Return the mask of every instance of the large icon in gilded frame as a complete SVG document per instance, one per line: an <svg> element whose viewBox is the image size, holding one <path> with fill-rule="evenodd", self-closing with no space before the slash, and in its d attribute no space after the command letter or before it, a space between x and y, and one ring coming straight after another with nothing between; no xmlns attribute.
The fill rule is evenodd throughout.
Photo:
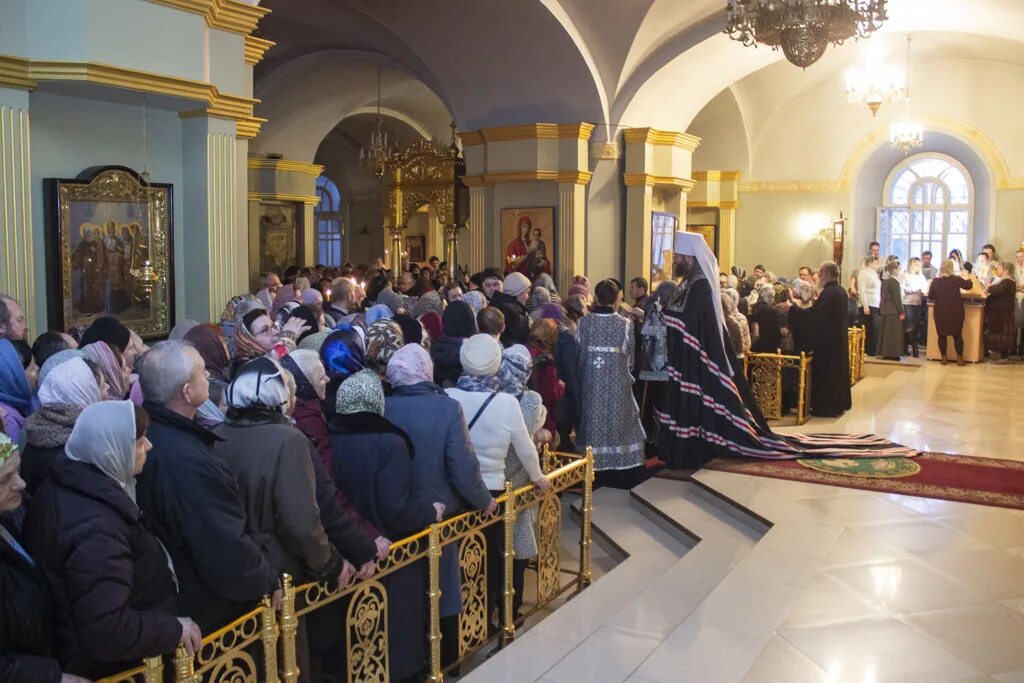
<svg viewBox="0 0 1024 683"><path fill-rule="evenodd" d="M46 196L46 231L48 299L51 326L66 331L90 324L98 316L114 316L145 339L167 336L174 323L173 228L173 186L169 184L147 182L130 168L117 166L87 168L75 179L43 179Z"/></svg>
<svg viewBox="0 0 1024 683"><path fill-rule="evenodd" d="M542 272L553 275L556 258L554 207L537 207L533 208L503 208L500 212L500 231L504 273L518 271L528 276L531 280Z"/></svg>
<svg viewBox="0 0 1024 683"><path fill-rule="evenodd" d="M293 203L265 201L259 204L259 273L271 272L281 274L291 265L299 262L296 235L296 223L297 205Z"/></svg>

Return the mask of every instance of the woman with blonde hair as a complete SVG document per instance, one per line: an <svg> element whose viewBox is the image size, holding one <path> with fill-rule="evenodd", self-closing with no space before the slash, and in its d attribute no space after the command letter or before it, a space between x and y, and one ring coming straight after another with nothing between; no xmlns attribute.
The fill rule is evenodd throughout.
<svg viewBox="0 0 1024 683"><path fill-rule="evenodd" d="M1014 349L1015 335L1014 315L1016 286L1013 277L1008 274L1007 266L999 261L992 261L990 265L991 280L987 290L988 294L985 303L985 313L984 317L986 348L989 353L999 353L999 358L992 361L998 363L1007 363L1010 352Z"/></svg>
<svg viewBox="0 0 1024 683"><path fill-rule="evenodd" d="M926 313L924 298L928 290L928 282L922 272L922 262L920 258L914 257L909 260L907 268L900 276L900 282L903 289L903 296L902 301L905 313L904 326L904 351L909 341L913 358L919 357L919 349L917 329Z"/></svg>

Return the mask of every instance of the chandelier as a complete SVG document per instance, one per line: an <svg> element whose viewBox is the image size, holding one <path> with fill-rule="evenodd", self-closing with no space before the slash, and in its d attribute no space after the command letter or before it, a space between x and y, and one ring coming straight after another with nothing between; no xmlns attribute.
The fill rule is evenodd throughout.
<svg viewBox="0 0 1024 683"><path fill-rule="evenodd" d="M360 148L360 162L367 171L378 178L382 178L385 174L388 162L392 156L394 150L389 145L388 136L383 127L383 120L381 114L381 70L377 69L377 113L375 130L371 130L368 148Z"/></svg>
<svg viewBox="0 0 1024 683"><path fill-rule="evenodd" d="M797 66L806 69L820 58L829 44L841 44L849 38L864 38L879 28L887 18L886 0L726 0L727 23L725 31L731 38L749 46L759 44L770 46L773 50L781 48L788 61Z"/></svg>
<svg viewBox="0 0 1024 683"><path fill-rule="evenodd" d="M897 99L903 94L905 78L904 72L885 63L881 52L876 50L865 50L861 64L846 71L846 91L848 100L853 104L866 105L874 117L883 104Z"/></svg>
<svg viewBox="0 0 1024 683"><path fill-rule="evenodd" d="M890 126L890 143L892 147L900 149L906 154L912 149L923 146L924 132L923 125L911 119L910 112L909 77L911 36L907 35L907 63L906 70L907 76L906 95L904 99L905 111L904 120L895 122Z"/></svg>

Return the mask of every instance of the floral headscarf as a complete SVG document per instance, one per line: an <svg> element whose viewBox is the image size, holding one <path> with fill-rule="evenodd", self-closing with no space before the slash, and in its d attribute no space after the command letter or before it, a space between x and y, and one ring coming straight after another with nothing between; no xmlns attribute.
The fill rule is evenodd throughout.
<svg viewBox="0 0 1024 683"><path fill-rule="evenodd" d="M810 302L814 294L814 289L812 284L803 280L798 280L794 285L793 291L794 297L803 303L807 303Z"/></svg>
<svg viewBox="0 0 1024 683"><path fill-rule="evenodd" d="M520 397L524 392L533 367L533 360L528 350L523 345L513 345L503 351L501 364L497 376L498 391Z"/></svg>
<svg viewBox="0 0 1024 683"><path fill-rule="evenodd" d="M472 308L474 315L478 314L487 304L485 297L480 291L470 291L463 294L461 301L466 302Z"/></svg>
<svg viewBox="0 0 1024 683"><path fill-rule="evenodd" d="M124 399L128 389L125 385L124 377L121 364L107 343L102 341L98 341L85 346L81 349L86 356L98 365L108 385L108 394L112 400L119 400Z"/></svg>
<svg viewBox="0 0 1024 683"><path fill-rule="evenodd" d="M352 375L342 382L338 390L336 400L336 410L339 415L347 415L364 412L373 413L380 416L384 416L385 399L381 382L376 373L368 370L363 370Z"/></svg>
<svg viewBox="0 0 1024 683"><path fill-rule="evenodd" d="M304 337L298 344L298 348L311 350L319 352L328 336L334 332L334 330L326 328L317 332Z"/></svg>
<svg viewBox="0 0 1024 683"><path fill-rule="evenodd" d="M9 460L17 450L17 446L7 435L0 431L0 467Z"/></svg>
<svg viewBox="0 0 1024 683"><path fill-rule="evenodd" d="M220 322L223 323L233 321L235 317L236 311L240 304L245 301L259 301L254 295L247 293L233 296L226 304L220 317Z"/></svg>
<svg viewBox="0 0 1024 683"><path fill-rule="evenodd" d="M366 356L367 364L375 370L382 378L386 376L387 367L394 356L404 345L404 339L401 327L391 319L382 319L374 323L368 328L366 336Z"/></svg>
<svg viewBox="0 0 1024 683"><path fill-rule="evenodd" d="M428 352L419 344L410 344L402 347L395 353L387 367L387 379L393 387L399 387L417 384L424 382L433 382L434 372L433 363Z"/></svg>
<svg viewBox="0 0 1024 683"><path fill-rule="evenodd" d="M243 313L245 307L241 307L236 312L233 337L234 343L234 356L237 361L244 362L263 355L267 352L252 333L244 318L258 310L261 315L269 315L262 307L251 309Z"/></svg>

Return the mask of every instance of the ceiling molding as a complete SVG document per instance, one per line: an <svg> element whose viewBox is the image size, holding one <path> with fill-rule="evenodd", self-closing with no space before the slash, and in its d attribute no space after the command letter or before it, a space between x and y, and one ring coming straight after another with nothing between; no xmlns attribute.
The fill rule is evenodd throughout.
<svg viewBox="0 0 1024 683"><path fill-rule="evenodd" d="M322 165L286 159L276 159L253 157L247 158L247 168L254 170L270 170L278 172L296 172L305 174L314 177L318 177L323 174L325 167Z"/></svg>
<svg viewBox="0 0 1024 683"><path fill-rule="evenodd" d="M578 185L587 185L592 177L592 173L584 171L552 171L539 170L531 171L500 173L487 173L463 177L463 183L468 187L478 187L509 183L538 182L572 183Z"/></svg>
<svg viewBox="0 0 1024 683"><path fill-rule="evenodd" d="M464 146L482 145L487 143L511 141L568 139L573 138L580 140L589 141L595 126L591 124L582 122L571 124L560 124L538 123L522 125L485 128L476 131L460 132L458 135Z"/></svg>
<svg viewBox="0 0 1024 683"><path fill-rule="evenodd" d="M742 193L793 192L814 194L817 193L840 193L848 191L850 185L844 180L783 180L779 181L744 181L739 183L738 191Z"/></svg>
<svg viewBox="0 0 1024 683"><path fill-rule="evenodd" d="M263 58L266 52L275 46L276 42L251 35L246 35L244 42L244 60L246 64L255 65L259 63Z"/></svg>
<svg viewBox="0 0 1024 683"><path fill-rule="evenodd" d="M627 143L644 143L659 146L672 146L693 152L701 143L701 138L692 134L669 131L662 131L651 128L629 128L624 131L624 138Z"/></svg>
<svg viewBox="0 0 1024 683"><path fill-rule="evenodd" d="M236 0L146 0L152 3L203 16L209 27L247 35L251 33L262 18L272 11L268 8L258 5L252 5Z"/></svg>
<svg viewBox="0 0 1024 683"><path fill-rule="evenodd" d="M659 176L651 174L641 173L623 173L624 184L628 187L633 186L645 186L667 188L667 187L678 188L685 192L691 191L696 186L696 181L692 179L668 176Z"/></svg>
<svg viewBox="0 0 1024 683"><path fill-rule="evenodd" d="M308 195L285 193L270 193L248 192L248 201L254 202L267 201L275 201L296 202L314 206L320 203L320 198L314 195Z"/></svg>
<svg viewBox="0 0 1024 683"><path fill-rule="evenodd" d="M742 174L740 171L733 171L712 170L708 171L693 171L692 174L693 179L698 182L735 182L741 180Z"/></svg>

